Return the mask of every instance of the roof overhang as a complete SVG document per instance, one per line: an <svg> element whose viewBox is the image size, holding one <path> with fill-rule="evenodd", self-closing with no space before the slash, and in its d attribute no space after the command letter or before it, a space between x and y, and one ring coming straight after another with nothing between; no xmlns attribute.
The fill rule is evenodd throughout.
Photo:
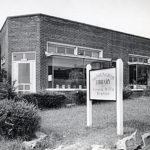
<svg viewBox="0 0 150 150"><path fill-rule="evenodd" d="M110 58L104 58L102 57L98 58L94 58L86 56L74 55L65 54L51 53L45 52L45 54L47 57L56 56L68 57L73 58L78 58L90 60L97 61L112 61L112 59Z"/></svg>
<svg viewBox="0 0 150 150"><path fill-rule="evenodd" d="M150 63L146 63L138 62L128 62L128 65L139 65L150 66Z"/></svg>

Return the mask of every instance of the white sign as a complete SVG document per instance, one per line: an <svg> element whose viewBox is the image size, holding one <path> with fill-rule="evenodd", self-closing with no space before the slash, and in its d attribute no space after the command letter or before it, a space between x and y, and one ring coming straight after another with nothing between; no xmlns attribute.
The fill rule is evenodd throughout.
<svg viewBox="0 0 150 150"><path fill-rule="evenodd" d="M116 68L108 68L110 69L94 70L90 71L90 99L97 100L116 100Z"/></svg>
<svg viewBox="0 0 150 150"><path fill-rule="evenodd" d="M52 75L48 75L48 81L52 81Z"/></svg>
<svg viewBox="0 0 150 150"><path fill-rule="evenodd" d="M116 100L117 124L117 135L123 135L123 62L121 59L117 59L116 64L116 68L112 68L100 70L92 70L92 67L89 63L86 67L87 81L86 79L87 85L87 126L90 127L92 126L92 100Z"/></svg>

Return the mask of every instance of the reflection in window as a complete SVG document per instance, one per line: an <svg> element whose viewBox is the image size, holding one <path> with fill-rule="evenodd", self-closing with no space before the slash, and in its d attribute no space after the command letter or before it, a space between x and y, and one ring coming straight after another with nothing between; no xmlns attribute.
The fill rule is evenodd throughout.
<svg viewBox="0 0 150 150"><path fill-rule="evenodd" d="M129 83L131 84L146 85L147 85L148 75L148 70L147 66L139 65L130 65L129 68Z"/></svg>
<svg viewBox="0 0 150 150"><path fill-rule="evenodd" d="M82 49L78 49L78 55L84 55L84 50Z"/></svg>
<svg viewBox="0 0 150 150"><path fill-rule="evenodd" d="M84 88L85 86L85 69L81 68L75 68L59 67L54 67L54 88L77 88L81 87L79 88Z"/></svg>
<svg viewBox="0 0 150 150"><path fill-rule="evenodd" d="M30 83L30 63L19 63L18 66L18 83Z"/></svg>
<svg viewBox="0 0 150 150"><path fill-rule="evenodd" d="M133 65L129 66L129 83L132 84L136 84L136 65Z"/></svg>
<svg viewBox="0 0 150 150"><path fill-rule="evenodd" d="M147 77L147 71L148 71L146 66L137 66L137 84L142 85L147 85L147 79L148 75Z"/></svg>

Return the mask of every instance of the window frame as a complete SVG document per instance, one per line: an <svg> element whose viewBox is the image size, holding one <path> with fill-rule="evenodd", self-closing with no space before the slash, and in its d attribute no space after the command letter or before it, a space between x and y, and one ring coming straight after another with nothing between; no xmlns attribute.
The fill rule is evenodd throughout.
<svg viewBox="0 0 150 150"><path fill-rule="evenodd" d="M150 58L149 56L137 55L133 54L129 54L128 58L128 62L131 63L144 63L148 64L148 61ZM135 60L136 58L136 62ZM141 60L142 60L142 61L141 62ZM146 62L146 60L147 60L147 61Z"/></svg>
<svg viewBox="0 0 150 150"><path fill-rule="evenodd" d="M78 56L76 57L80 56L79 57L81 56L89 58L100 59L98 58L103 58L103 50L101 49L97 49L86 47L79 46L67 44L65 44L54 42L49 42L48 40L47 45L46 52L49 53L54 53L67 55ZM52 45L56 46L56 52L49 52L48 50L49 44ZM65 47L65 53L58 53L58 47ZM74 49L74 53L72 54L68 54L67 52L67 48L69 48ZM86 56L85 53L86 53L85 51L90 51L92 52L92 56ZM79 55L78 52L80 50L84 50L84 53L83 55ZM94 53L96 53L94 52L98 53L98 57L94 57L93 54Z"/></svg>

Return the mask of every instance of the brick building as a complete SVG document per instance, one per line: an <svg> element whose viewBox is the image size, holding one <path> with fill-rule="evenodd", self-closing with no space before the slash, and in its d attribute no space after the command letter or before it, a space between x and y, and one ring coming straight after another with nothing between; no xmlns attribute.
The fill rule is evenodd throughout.
<svg viewBox="0 0 150 150"><path fill-rule="evenodd" d="M11 76L12 81L16 79L17 90L20 92L35 92L45 88L54 89L86 89L85 78L85 65L92 62L105 62L119 58L122 58L124 63L124 84L126 85L130 84L135 85L139 85L135 88L144 88L150 85L150 39L123 33L90 25L41 14L35 14L31 15L17 16L7 18L0 32L1 60L1 67L7 71L8 76Z"/></svg>

